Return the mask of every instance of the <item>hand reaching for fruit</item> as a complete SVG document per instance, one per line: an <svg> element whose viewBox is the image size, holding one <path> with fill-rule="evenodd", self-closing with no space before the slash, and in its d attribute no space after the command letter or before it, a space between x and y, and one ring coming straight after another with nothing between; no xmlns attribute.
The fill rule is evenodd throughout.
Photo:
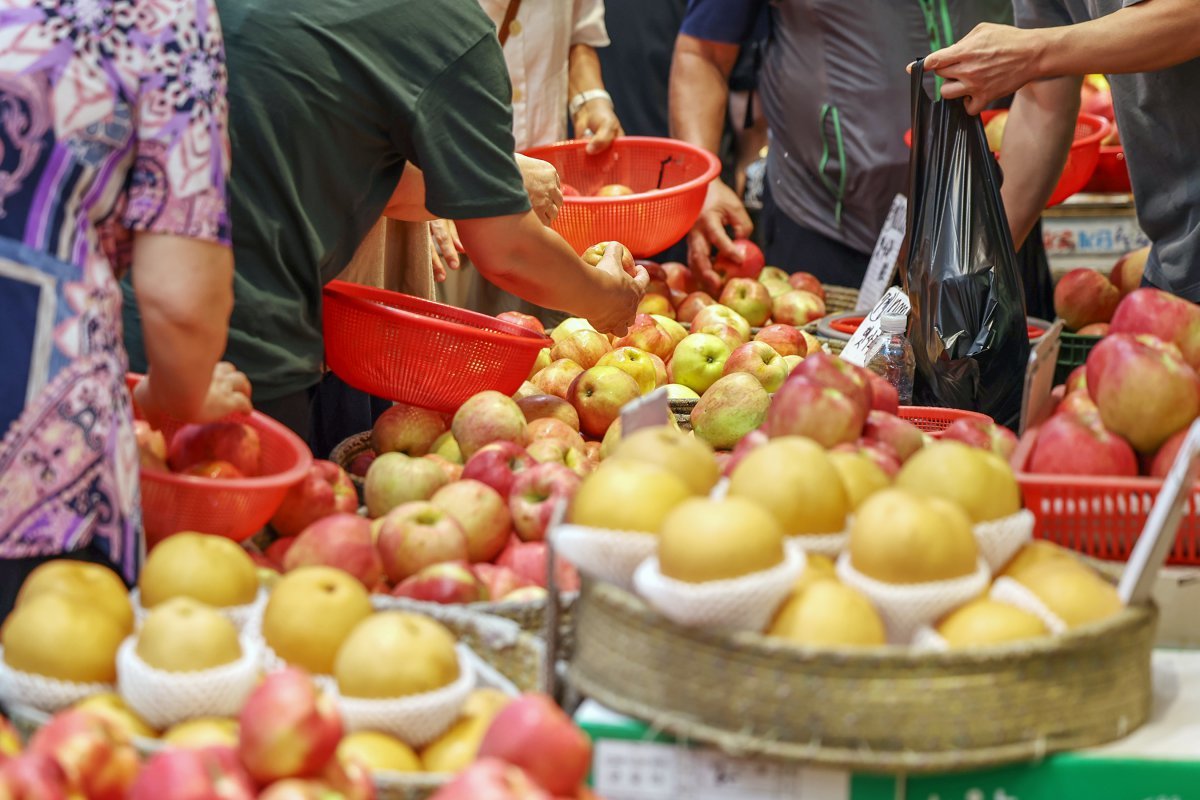
<svg viewBox="0 0 1200 800"><path fill-rule="evenodd" d="M609 148L615 139L624 133L613 107L612 101L602 97L598 97L582 105L572 119L573 128L580 137L590 138L585 152L592 154L601 152Z"/></svg>
<svg viewBox="0 0 1200 800"><path fill-rule="evenodd" d="M458 270L462 264L458 254L465 251L459 238L454 221L438 219L429 222L429 232L431 240L431 255L432 267L435 281L439 283L444 282L447 276L447 270Z"/></svg>
<svg viewBox="0 0 1200 800"><path fill-rule="evenodd" d="M215 367L204 401L194 419L180 421L203 423L216 421L235 413L249 413L252 409L250 397L251 385L246 375L239 371L230 362L219 362ZM148 422L156 429L161 428L163 421L171 415L158 398L151 376L147 375L133 390L135 404L139 407Z"/></svg>
<svg viewBox="0 0 1200 800"><path fill-rule="evenodd" d="M645 268L636 264L628 250L617 242L606 242L591 246L584 254L582 260L612 277L614 289L606 294L613 299L603 311L589 314L588 319L598 331L620 336L625 334L637 313L637 308L649 285L649 275Z"/></svg>
<svg viewBox="0 0 1200 800"><path fill-rule="evenodd" d="M534 213L545 226L549 227L557 216L563 204L563 197L559 175L554 166L547 162L519 154L515 157L522 173L526 190L529 196Z"/></svg>
<svg viewBox="0 0 1200 800"><path fill-rule="evenodd" d="M753 225L741 201L730 187L718 179L710 183L701 215L687 237L689 266L697 276L704 288L711 293L720 291L722 281L714 269L711 251L715 245L719 256L723 256L740 265L742 256L725 229L728 224L733 229L733 238L741 239L749 236L753 229Z"/></svg>

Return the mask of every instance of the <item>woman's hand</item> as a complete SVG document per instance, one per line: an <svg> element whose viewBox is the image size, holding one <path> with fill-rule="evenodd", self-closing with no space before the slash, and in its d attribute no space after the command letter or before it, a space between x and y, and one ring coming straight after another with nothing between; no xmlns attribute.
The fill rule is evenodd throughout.
<svg viewBox="0 0 1200 800"><path fill-rule="evenodd" d="M455 224L452 220L434 219L429 224L429 230L431 241L431 256L432 268L435 281L440 283L445 281L447 276L447 270L458 270L461 265L460 253L464 252L463 246L459 238Z"/></svg>
<svg viewBox="0 0 1200 800"><path fill-rule="evenodd" d="M529 196L534 213L545 226L549 227L557 216L563 204L560 177L555 167L547 162L516 153L516 159L522 173L526 190Z"/></svg>
<svg viewBox="0 0 1200 800"><path fill-rule="evenodd" d="M608 149L616 138L624 133L610 100L601 97L592 100L583 105L575 115L572 121L573 128L579 138L589 137L589 141L585 151L589 154L594 154Z"/></svg>
<svg viewBox="0 0 1200 800"><path fill-rule="evenodd" d="M199 413L194 419L178 420L183 422L204 423L216 421L237 413L248 413L252 410L250 382L246 375L239 371L230 362L219 362L213 370L212 378ZM148 374L134 389L133 394L135 403L152 427L161 428L165 420L170 418L156 396L152 375Z"/></svg>
<svg viewBox="0 0 1200 800"><path fill-rule="evenodd" d="M624 247L614 242L608 244L603 255L594 268L606 274L612 287L601 302L603 306L602 310L589 314L588 319L597 331L623 336L634 319L649 282L649 275L643 266L634 264L633 274L627 272L622 262L625 251Z"/></svg>

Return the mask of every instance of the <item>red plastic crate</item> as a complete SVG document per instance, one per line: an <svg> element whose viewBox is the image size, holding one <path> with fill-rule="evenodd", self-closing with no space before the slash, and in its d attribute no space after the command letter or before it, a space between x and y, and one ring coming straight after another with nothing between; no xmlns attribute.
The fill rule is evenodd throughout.
<svg viewBox="0 0 1200 800"><path fill-rule="evenodd" d="M982 413L966 410L936 407L912 406L901 406L898 416L913 424L923 431L936 437L949 426L960 419L975 419L988 422L993 422L992 418Z"/></svg>
<svg viewBox="0 0 1200 800"><path fill-rule="evenodd" d="M1160 479L1146 477L1128 478L1031 474L1025 471L1038 432L1035 428L1025 434L1014 453L1012 461L1026 506L1035 516L1034 536L1055 543L1096 559L1122 562L1127 560L1139 537L1154 502L1164 482ZM1200 566L1200 488L1200 484L1187 500L1177 539L1166 563L1179 566Z"/></svg>

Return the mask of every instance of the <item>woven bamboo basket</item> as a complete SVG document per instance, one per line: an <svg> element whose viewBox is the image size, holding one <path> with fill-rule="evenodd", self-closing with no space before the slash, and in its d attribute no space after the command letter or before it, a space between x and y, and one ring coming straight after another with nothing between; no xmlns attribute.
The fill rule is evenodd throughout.
<svg viewBox="0 0 1200 800"><path fill-rule="evenodd" d="M825 292L825 306L827 314L847 312L855 310L859 296L859 289L848 287L832 285L823 285Z"/></svg>
<svg viewBox="0 0 1200 800"><path fill-rule="evenodd" d="M730 753L801 761L860 771L921 773L981 768L1043 757L1047 753L1096 745L1124 736L1147 720L1151 704L1150 658L1157 612L1153 607L1126 609L1112 619L1068 632L1064 636L963 651L923 652L898 646L859 650L802 648L752 633L724 634L687 629L670 623L631 594L609 584L586 581L577 612L578 648L569 668L569 679L580 693L683 739L713 744Z"/></svg>
<svg viewBox="0 0 1200 800"><path fill-rule="evenodd" d="M362 477L349 473L349 467L355 457L370 449L371 431L366 431L347 438L337 445L330 454L329 460L346 470L359 493L360 502L365 502L364 493L365 481Z"/></svg>

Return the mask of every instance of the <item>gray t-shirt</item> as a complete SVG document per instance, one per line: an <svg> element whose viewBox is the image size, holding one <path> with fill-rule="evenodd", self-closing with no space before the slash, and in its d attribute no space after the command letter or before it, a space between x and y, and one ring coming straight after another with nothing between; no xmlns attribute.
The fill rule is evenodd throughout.
<svg viewBox="0 0 1200 800"><path fill-rule="evenodd" d="M1107 76L1112 88L1117 121L1132 181L1139 223L1154 244L1146 269L1146 277L1155 285L1193 301L1200 301L1200 160L1196 153L1200 137L1200 58L1157 72ZM1142 0L1015 0L1017 25L1028 28L1061 26L1090 20L1138 3Z"/></svg>

